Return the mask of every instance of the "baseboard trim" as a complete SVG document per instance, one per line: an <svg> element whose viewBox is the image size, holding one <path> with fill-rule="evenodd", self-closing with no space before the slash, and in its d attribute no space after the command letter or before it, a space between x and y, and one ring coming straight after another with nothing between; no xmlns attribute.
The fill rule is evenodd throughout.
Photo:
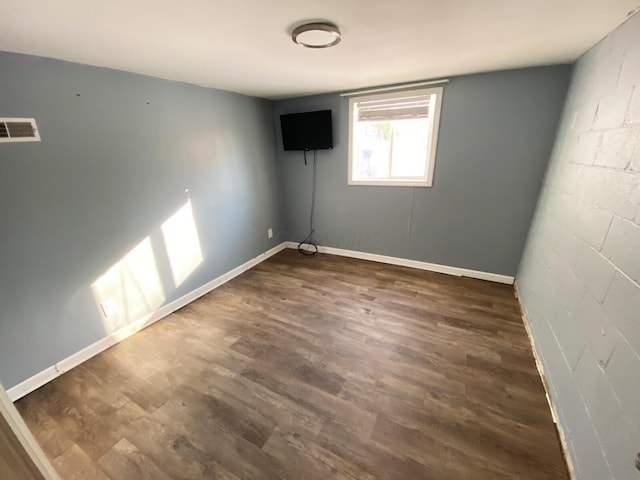
<svg viewBox="0 0 640 480"><path fill-rule="evenodd" d="M395 265L403 266L445 274L468 277L500 283L512 285L515 279L511 276L462 268L431 263L402 258L351 250L330 247L318 246L318 252L366 260ZM286 247L295 249L299 246L297 242L286 242Z"/></svg>
<svg viewBox="0 0 640 480"><path fill-rule="evenodd" d="M534 338L531 330L529 321L525 310L522 304L517 282L514 282L514 289L516 298L520 307L521 315L525 329L531 344L535 362L538 372L541 377L547 400L558 434L566 463L568 468L571 480L577 479L570 454L566 437L563 426L560 423L557 409L554 403L547 380L543 365L538 355Z"/></svg>
<svg viewBox="0 0 640 480"><path fill-rule="evenodd" d="M105 337L49 367L7 390L8 394L12 401L16 401L85 361L183 307L227 282L265 260L287 248L297 248L298 242L284 242L222 275L178 299L163 306L156 311ZM514 277L498 274L442 265L407 259L338 248L319 246L318 251L322 253L330 254L425 270L457 276L461 276L507 284L514 284Z"/></svg>
<svg viewBox="0 0 640 480"><path fill-rule="evenodd" d="M287 241L280 244L192 291L178 299L166 304L156 311L101 339L38 373L7 390L8 397L14 402L96 355L183 307L248 270L288 247Z"/></svg>
<svg viewBox="0 0 640 480"><path fill-rule="evenodd" d="M60 373L54 364L53 365L36 374L6 391L9 397L13 402L54 379L60 375Z"/></svg>

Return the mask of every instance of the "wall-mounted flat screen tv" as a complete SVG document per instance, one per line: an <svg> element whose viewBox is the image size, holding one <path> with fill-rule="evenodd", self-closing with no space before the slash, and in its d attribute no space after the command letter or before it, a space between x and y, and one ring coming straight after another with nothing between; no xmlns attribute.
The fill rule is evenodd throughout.
<svg viewBox="0 0 640 480"><path fill-rule="evenodd" d="M332 120L331 110L323 110L321 111L306 112L281 115L280 118L284 151L333 149Z"/></svg>

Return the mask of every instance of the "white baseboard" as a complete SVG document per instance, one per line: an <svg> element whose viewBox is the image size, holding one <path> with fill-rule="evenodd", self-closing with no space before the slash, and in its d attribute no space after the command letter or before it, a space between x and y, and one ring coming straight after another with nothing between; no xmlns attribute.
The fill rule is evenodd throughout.
<svg viewBox="0 0 640 480"><path fill-rule="evenodd" d="M13 402L39 388L57 377L101 352L125 339L192 302L272 256L287 248L287 242L284 242L265 252L172 302L163 306L156 311L103 338L40 372L7 390L7 394Z"/></svg>
<svg viewBox="0 0 640 480"><path fill-rule="evenodd" d="M60 373L54 364L13 387L7 390L7 394L13 402L26 395L32 391L49 382L59 376Z"/></svg>
<svg viewBox="0 0 640 480"><path fill-rule="evenodd" d="M38 373L11 388L7 392L12 401L19 399L92 357L181 308L286 248L297 248L298 242L283 242L277 246L222 275L152 313L107 336ZM514 284L514 277L498 274L436 264L401 258L337 248L319 246L318 251L323 253L361 259L425 270L457 276L463 276L507 284Z"/></svg>
<svg viewBox="0 0 640 480"><path fill-rule="evenodd" d="M363 252L330 247L318 246L318 252L329 254L373 261L382 263L403 266L457 276L461 276L473 278L511 285L514 283L514 277L505 275L473 270L407 259ZM297 242L286 242L286 247L295 249L299 246Z"/></svg>
<svg viewBox="0 0 640 480"><path fill-rule="evenodd" d="M550 410L559 435L561 444L571 480L576 480L576 476L575 471L569 451L566 435L562 424L558 422L559 417L549 387L543 364L540 359L538 354L526 311L523 307L517 283L514 286L515 294L521 310L523 323L531 345L534 358L537 369L542 381L545 393Z"/></svg>

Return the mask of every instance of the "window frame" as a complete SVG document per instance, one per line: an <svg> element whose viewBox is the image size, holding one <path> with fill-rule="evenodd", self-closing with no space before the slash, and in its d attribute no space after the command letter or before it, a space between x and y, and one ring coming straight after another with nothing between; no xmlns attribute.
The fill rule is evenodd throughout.
<svg viewBox="0 0 640 480"><path fill-rule="evenodd" d="M387 93L370 94L350 97L349 102L348 160L348 185L359 186L395 186L428 187L433 186L433 179L436 155L442 100L444 87L432 87L428 88ZM431 95L435 94L436 98L433 113L433 119L429 122L428 147L426 162L426 175L422 177L386 177L379 180L368 179L364 180L354 179L353 170L354 166L354 106L359 102L375 100L399 99L404 97L408 94Z"/></svg>

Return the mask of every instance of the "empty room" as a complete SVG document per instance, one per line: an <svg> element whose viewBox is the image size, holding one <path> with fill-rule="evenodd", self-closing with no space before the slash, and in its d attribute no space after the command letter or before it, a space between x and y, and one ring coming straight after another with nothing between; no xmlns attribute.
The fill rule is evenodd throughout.
<svg viewBox="0 0 640 480"><path fill-rule="evenodd" d="M71 480L214 479L237 480L640 480L640 0L330 1L87 1L0 0L0 480Z"/></svg>

